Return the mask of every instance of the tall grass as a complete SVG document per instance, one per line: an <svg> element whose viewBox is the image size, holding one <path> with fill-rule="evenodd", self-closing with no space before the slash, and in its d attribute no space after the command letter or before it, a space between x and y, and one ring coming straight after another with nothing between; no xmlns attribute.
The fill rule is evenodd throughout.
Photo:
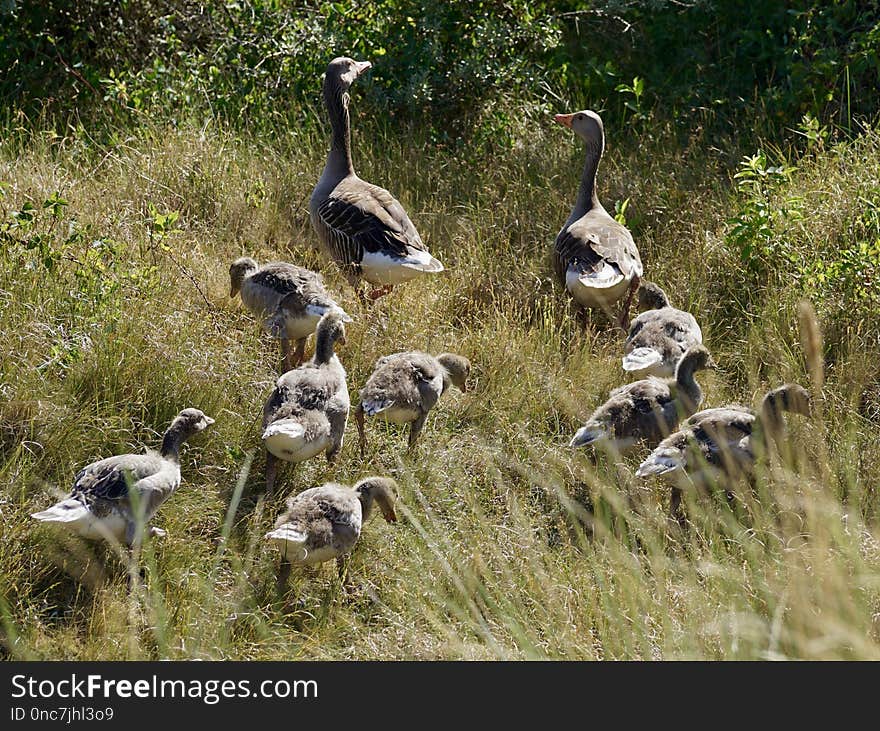
<svg viewBox="0 0 880 731"><path fill-rule="evenodd" d="M667 519L668 487L634 478L637 460L574 453L565 446L578 424L622 377L620 335L599 316L581 318L549 277L548 250L573 201L583 152L561 128L525 129L515 148L478 157L386 133L356 134L358 172L396 192L447 273L403 286L378 303L363 306L334 268L314 253L305 202L324 161L325 137L307 125L281 143L239 138L213 128L141 129L105 144L76 129L68 136L9 136L0 151L4 220L31 201L37 210L0 253L0 334L6 346L0 364L0 611L7 657L80 659L191 658L280 659L325 658L880 658L880 546L875 512L880 444L876 438L878 341L797 312L804 288L785 277L750 278L724 238L739 201L731 189L730 151L714 154L700 139L682 147L661 136L622 145L611 128L599 192L607 208L630 197L627 213L649 275L698 318L720 370L701 376L710 406L736 401L754 404L766 388L791 379L811 388L821 407L815 420L790 419L791 461L772 460L732 507L722 498L691 496L688 534L672 532ZM352 431L335 468L318 458L282 474L282 494L268 502L262 494L261 406L277 374L278 348L228 292L228 264L242 254L317 267L354 319L341 354L353 399L380 355L408 348L462 352L474 361L474 390L446 396L432 413L416 452L405 454L406 433L395 427L369 423L371 446L365 464L358 458ZM128 567L111 551L39 526L27 516L68 488L76 468L94 459L157 444L164 426L183 406L199 407L218 421L182 452L183 484L153 521L169 533L144 547L145 580L130 591ZM400 524L368 523L350 567L356 587L343 595L331 569L295 572L287 599L275 596L276 557L261 540L288 495L331 479L350 483L367 473L392 474L401 484ZM818 248L829 232L841 236L856 210L848 193L857 181L877 180L878 135L870 130L850 147L815 155L787 183L790 195L811 196L820 181L830 182L796 245ZM816 326L839 333L815 352ZM57 192L68 205L43 206Z"/></svg>

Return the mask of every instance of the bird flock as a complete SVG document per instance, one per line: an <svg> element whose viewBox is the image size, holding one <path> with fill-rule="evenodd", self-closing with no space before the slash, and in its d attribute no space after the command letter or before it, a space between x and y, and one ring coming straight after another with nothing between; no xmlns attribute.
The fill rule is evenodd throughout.
<svg viewBox="0 0 880 731"><path fill-rule="evenodd" d="M630 232L604 209L598 198L596 179L606 140L602 120L593 110L555 115L555 121L577 134L587 147L584 168L573 210L555 239L553 267L559 283L579 306L603 311L627 332L621 368L633 380L612 390L568 443L571 448L598 447L615 454L651 449L635 474L643 478L662 476L671 484L670 511L681 520L682 490L750 477L761 454L785 438L783 411L809 415L810 394L797 384L784 384L766 393L757 412L737 403L698 411L704 399L696 374L715 366L695 317L674 307L656 283L642 281L643 265ZM237 259L229 267L230 290L281 344L282 372L264 403L262 427L267 495L273 495L282 465L295 465L323 453L331 465L340 453L351 408L346 372L335 350L345 343L345 326L353 320L325 288L321 274L285 261L260 264L248 256ZM363 303L387 295L396 285L445 270L439 260L432 256L400 202L386 190L359 178L353 167L349 110L351 85L372 65L341 56L329 63L323 81L323 94L332 132L328 159L309 200L309 213L319 249L338 266ZM129 546L165 532L147 524L181 482L179 451L182 443L215 422L197 408L182 409L165 432L160 451L114 456L89 464L76 474L71 494L32 518L63 526L88 539L101 539ZM337 560L341 572L375 504L389 523L396 520L397 485L391 477L369 476L351 487L331 482L292 495L265 540L280 552L279 583L285 586L291 566ZM430 354L414 350L380 357L361 391L354 412L361 458L365 457L367 417L409 426L409 448L414 448L429 413L451 385L467 392L471 364L465 356L453 353ZM313 357L305 359L306 342L314 332ZM641 314L628 321L635 295Z"/></svg>

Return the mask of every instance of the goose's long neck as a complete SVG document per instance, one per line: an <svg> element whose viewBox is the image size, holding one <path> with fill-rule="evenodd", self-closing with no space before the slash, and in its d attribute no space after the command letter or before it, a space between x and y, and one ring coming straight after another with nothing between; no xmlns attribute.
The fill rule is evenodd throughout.
<svg viewBox="0 0 880 731"><path fill-rule="evenodd" d="M698 405L702 402L702 391L699 385L695 378L695 364L690 358L683 358L678 365L675 376L677 388L679 395L684 397L685 406L694 411Z"/></svg>
<svg viewBox="0 0 880 731"><path fill-rule="evenodd" d="M175 462L179 462L179 452L181 444L185 441L188 436L179 425L173 423L164 434L161 449L161 457Z"/></svg>
<svg viewBox="0 0 880 731"><path fill-rule="evenodd" d="M323 365L329 362L333 357L335 353L334 348L335 344L334 339L325 333L319 333L316 339L316 344L314 356L314 363L318 365Z"/></svg>
<svg viewBox="0 0 880 731"><path fill-rule="evenodd" d="M328 157L327 168L342 176L354 173L351 152L350 118L348 108L349 94L338 85L331 82L324 82L324 98L328 113L332 130L331 148Z"/></svg>
<svg viewBox="0 0 880 731"><path fill-rule="evenodd" d="M585 163L573 214L573 218L578 218L593 208L600 207L596 187L596 177L599 164L603 151L603 144L587 142Z"/></svg>
<svg viewBox="0 0 880 731"><path fill-rule="evenodd" d="M761 405L760 416L761 423L764 433L765 439L773 438L778 439L782 434L785 427L783 419L781 414L781 410L776 403L774 397L768 395L763 400Z"/></svg>

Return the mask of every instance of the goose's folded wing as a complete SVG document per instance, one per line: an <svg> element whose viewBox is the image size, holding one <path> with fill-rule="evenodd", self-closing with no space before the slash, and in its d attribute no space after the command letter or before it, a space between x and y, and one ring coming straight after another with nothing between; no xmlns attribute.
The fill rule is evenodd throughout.
<svg viewBox="0 0 880 731"><path fill-rule="evenodd" d="M564 269L572 265L583 267L584 273L596 269L603 260L615 265L624 276L641 275L643 270L638 251L628 230L609 216L591 215L592 211L560 232L555 245L556 256Z"/></svg>
<svg viewBox="0 0 880 731"><path fill-rule="evenodd" d="M384 189L357 180L351 184L342 183L317 207L317 215L329 231L332 245L337 259L345 264L359 264L365 252L375 253L380 252L403 258L426 248L414 226L399 202Z"/></svg>
<svg viewBox="0 0 880 731"><path fill-rule="evenodd" d="M160 456L152 454L143 455L124 455L105 459L87 466L78 472L74 480L73 496L81 496L91 500L98 500L115 502L127 501L129 485L156 474L161 469L163 461Z"/></svg>

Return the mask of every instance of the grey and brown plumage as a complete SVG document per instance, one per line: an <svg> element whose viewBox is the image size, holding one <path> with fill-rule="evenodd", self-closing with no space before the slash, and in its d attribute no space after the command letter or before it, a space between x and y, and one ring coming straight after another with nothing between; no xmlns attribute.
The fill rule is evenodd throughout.
<svg viewBox="0 0 880 731"><path fill-rule="evenodd" d="M355 417L360 439L361 457L365 455L366 443L364 416L377 417L390 422L410 424L409 447L413 447L423 427L429 412L450 385L455 385L463 392L467 392L467 380L470 370L470 363L466 357L450 353L443 353L435 357L420 351L409 351L390 355L379 359L365 385L360 392L360 402L355 411Z"/></svg>
<svg viewBox="0 0 880 731"><path fill-rule="evenodd" d="M358 62L346 57L339 57L330 62L324 77L323 94L332 129L331 147L324 170L311 196L309 204L311 222L317 234L321 249L340 266L352 284L357 287L359 277L380 287L370 294L374 298L387 293L396 284L404 282L423 274L443 271L443 265L429 253L418 232L401 204L387 190L364 181L355 174L352 158L348 91L352 83L371 66L370 62Z"/></svg>
<svg viewBox="0 0 880 731"><path fill-rule="evenodd" d="M351 320L325 289L321 275L306 268L284 262L271 262L260 266L252 257L242 257L235 260L230 267L230 298L239 294L246 307L263 320L268 331L280 338L284 369L288 370L303 362L306 341L309 335L314 332L321 317L329 311L338 311L346 322ZM296 352L291 351L290 341L296 341Z"/></svg>
<svg viewBox="0 0 880 731"><path fill-rule="evenodd" d="M215 422L198 409L188 408L180 412L165 432L160 453L118 455L100 460L84 467L76 474L71 495L44 511L32 514L38 521L61 524L88 539L102 539L131 545L136 539L138 525L145 525L155 514L159 508L179 486L181 481L179 450L182 443ZM161 529L151 527L147 534L153 536L166 534Z"/></svg>
<svg viewBox="0 0 880 731"><path fill-rule="evenodd" d="M638 292L638 306L642 312L632 320L624 348L625 354L622 364L624 370L638 377L650 375L661 377L673 376L678 362L688 348L702 343L702 332L694 317L689 313L672 307L666 294L657 284L643 281Z"/></svg>
<svg viewBox="0 0 880 731"><path fill-rule="evenodd" d="M350 405L346 381L346 373L335 352L336 343L345 344L344 318L340 312L330 311L321 318L316 331L316 346L313 358L304 364L283 374L277 381L275 387L264 405L262 438L267 450L266 474L267 492L272 493L279 460L298 463L325 451L329 463L333 463L342 447Z"/></svg>
<svg viewBox="0 0 880 731"><path fill-rule="evenodd" d="M586 158L576 202L569 217L557 236L554 249L554 269L560 282L581 306L601 309L610 315L612 306L627 296L620 318L622 328L628 322L630 304L643 273L643 269L638 250L628 229L608 214L598 199L596 184L597 171L605 144L604 126L598 114L588 109L577 113L555 115L555 121L572 130L586 143Z"/></svg>
<svg viewBox="0 0 880 731"><path fill-rule="evenodd" d="M811 415L811 403L809 393L798 384L785 384L767 392L763 398L758 413L738 404L704 410L694 414L684 421L679 430L667 436L641 464L636 474L641 477L664 475L668 478L685 475L696 484L710 484L726 477L734 479L752 474L759 454L767 448L770 439L778 443L784 439L784 422L781 413L786 412Z"/></svg>
<svg viewBox="0 0 880 731"><path fill-rule="evenodd" d="M678 363L675 378L661 379L653 376L624 385L611 391L607 400L595 410L585 425L578 430L570 442L570 447L581 447L596 443L603 443L623 453L642 441L652 447L674 431L681 420L695 412L703 399L702 391L694 376L695 371L715 367L708 350L701 345L691 347Z"/></svg>
<svg viewBox="0 0 880 731"><path fill-rule="evenodd" d="M338 560L341 574L344 560L352 551L361 533L363 523L370 517L374 504L378 505L387 522L397 521L394 505L396 500L397 484L392 478L374 476L362 479L351 488L337 483L327 483L319 487L308 489L288 499L286 509L277 519L274 529L266 534L265 538L280 550L282 558L279 584L282 588L287 581L291 564L312 565L334 559Z"/></svg>

